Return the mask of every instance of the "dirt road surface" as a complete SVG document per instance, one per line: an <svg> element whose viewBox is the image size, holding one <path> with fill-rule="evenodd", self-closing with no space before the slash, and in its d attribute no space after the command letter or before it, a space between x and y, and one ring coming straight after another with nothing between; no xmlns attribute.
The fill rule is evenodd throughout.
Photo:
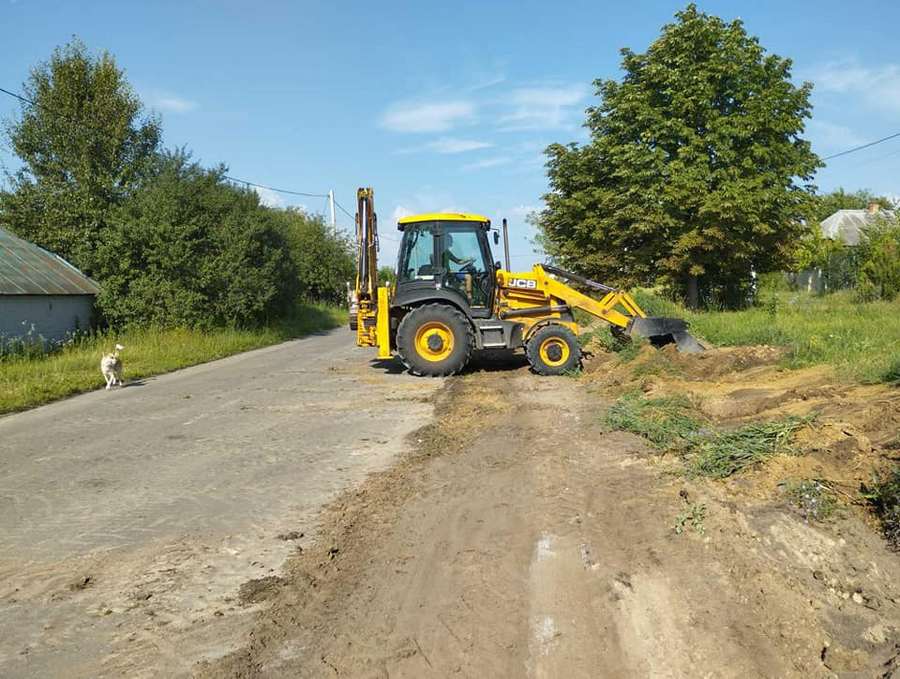
<svg viewBox="0 0 900 679"><path fill-rule="evenodd" d="M1 422L4 472L1 675L8 676L196 676L201 678L386 677L882 677L900 677L900 562L858 512L846 511L827 524L810 523L773 494L736 496L748 477L728 483L684 478L634 435L607 431L601 423L610 394L589 379L537 378L518 360L439 382L387 373L350 348L345 337L320 337L115 393L95 394Z"/></svg>
<svg viewBox="0 0 900 679"><path fill-rule="evenodd" d="M451 377L435 400L436 420L413 435L413 452L332 505L322 518L320 542L291 560L237 653L197 667L202 677L896 677L900 647L900 564L874 532L851 514L826 527L809 524L778 502L736 503L722 484L690 482L661 470L639 437L602 429L603 397L582 380L539 378L522 369ZM687 523L680 534L673 529L688 506L705 506L701 527Z"/></svg>
<svg viewBox="0 0 900 679"><path fill-rule="evenodd" d="M287 557L309 542L314 518L323 505L373 471L386 468L403 449L404 435L426 423L431 413L429 398L441 381L419 380L371 364L346 330L338 330L189 369L110 392L98 391L0 420L0 677L186 676L199 659L219 656L243 643L254 613L253 585L240 589L248 581L272 582Z"/></svg>

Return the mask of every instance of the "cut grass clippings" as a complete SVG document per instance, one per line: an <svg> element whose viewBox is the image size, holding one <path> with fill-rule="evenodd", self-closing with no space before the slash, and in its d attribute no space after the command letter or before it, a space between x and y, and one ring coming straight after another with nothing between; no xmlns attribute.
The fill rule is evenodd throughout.
<svg viewBox="0 0 900 679"><path fill-rule="evenodd" d="M152 329L144 328L94 334L76 339L50 354L9 356L0 361L0 414L20 411L71 395L100 388L105 385L99 369L100 357L119 343L126 347L122 353L126 382L164 373L336 327L346 321L346 310L322 305L303 304L288 318L259 329L216 329L207 331L188 329Z"/></svg>
<svg viewBox="0 0 900 679"><path fill-rule="evenodd" d="M682 396L655 398L646 398L639 392L631 392L622 396L607 410L604 420L607 427L632 432L643 437L660 450L676 450L687 446L697 435L701 428L701 423L688 413L693 409L690 401Z"/></svg>
<svg viewBox="0 0 900 679"><path fill-rule="evenodd" d="M772 455L793 452L791 444L796 433L811 422L812 418L789 417L762 423L754 423L732 430L717 429L693 415L691 402L683 397L648 398L636 391L620 397L608 410L604 418L606 425L614 429L629 431L645 438L658 449L679 454L683 458L687 475L717 478L725 478L759 464Z"/></svg>
<svg viewBox="0 0 900 679"><path fill-rule="evenodd" d="M767 458L780 453L794 453L791 444L795 434L810 422L811 418L787 417L782 419L766 422L749 424L734 430L713 432L710 436L695 439L691 450L687 458L687 466L689 474L716 478L725 478L762 462Z"/></svg>

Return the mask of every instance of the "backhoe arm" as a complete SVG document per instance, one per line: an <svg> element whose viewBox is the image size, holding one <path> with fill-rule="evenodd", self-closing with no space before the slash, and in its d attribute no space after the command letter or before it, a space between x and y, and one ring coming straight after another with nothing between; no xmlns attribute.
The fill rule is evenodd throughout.
<svg viewBox="0 0 900 679"><path fill-rule="evenodd" d="M544 288L548 294L562 301L571 308L577 308L625 330L634 317L643 318L647 316L634 299L627 293L549 265L535 265L535 272L539 269ZM569 286L548 276L547 273L578 282L586 286L604 293L603 297L598 300L588 296Z"/></svg>
<svg viewBox="0 0 900 679"><path fill-rule="evenodd" d="M542 316L549 318L568 310L579 309L622 329L627 334L645 337L657 345L674 342L681 351L691 352L702 351L703 347L690 334L684 320L675 318L649 317L630 294L550 265L534 265L531 272L521 273L498 272L498 279L501 289L500 318L527 318L540 320ZM601 294L599 299L589 296L550 275L576 282Z"/></svg>

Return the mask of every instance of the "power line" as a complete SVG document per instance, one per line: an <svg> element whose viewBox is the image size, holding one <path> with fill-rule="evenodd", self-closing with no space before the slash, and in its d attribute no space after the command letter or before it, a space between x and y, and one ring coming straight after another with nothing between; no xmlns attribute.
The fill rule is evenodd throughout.
<svg viewBox="0 0 900 679"><path fill-rule="evenodd" d="M328 194L304 192L278 188L264 185L227 175L223 175L224 179L234 182L246 185L273 191L284 194L315 198L327 198ZM36 102L15 92L0 87L0 93L3 93L23 103L36 107L40 107L48 111L55 116L67 119L76 124L90 126L86 125L86 121L78 120L74 119L67 115L51 109L45 105L40 105Z"/></svg>
<svg viewBox="0 0 900 679"><path fill-rule="evenodd" d="M851 148L841 152L822 158L823 161L826 161L877 145L895 138L900 137L900 132L898 132L877 140Z"/></svg>
<svg viewBox="0 0 900 679"><path fill-rule="evenodd" d="M4 93L14 98L15 98L24 103L27 103L33 106L38 106L35 102L24 97L14 92L12 92L3 88L0 88L0 92Z"/></svg>
<svg viewBox="0 0 900 679"><path fill-rule="evenodd" d="M233 177L227 175L223 175L223 178L230 181L239 183L280 193L305 197L322 198L327 198L329 194L322 194L302 192L284 189L263 185L245 180Z"/></svg>
<svg viewBox="0 0 900 679"><path fill-rule="evenodd" d="M250 187L259 188L288 195L312 198L320 198L327 199L330 194L320 193L303 192L264 185L228 175L223 175L223 179ZM17 93L0 87L0 93L3 93L21 102L36 107L40 106L36 102ZM44 105L42 108L59 117L64 118L76 124L82 125L86 122L74 119L69 116L53 110ZM355 216L346 209L335 200L335 205L351 219L355 222ZM382 235L387 240L398 242L397 239Z"/></svg>
<svg viewBox="0 0 900 679"><path fill-rule="evenodd" d="M346 209L335 199L334 201L335 205L351 219L355 221L355 215L352 214Z"/></svg>

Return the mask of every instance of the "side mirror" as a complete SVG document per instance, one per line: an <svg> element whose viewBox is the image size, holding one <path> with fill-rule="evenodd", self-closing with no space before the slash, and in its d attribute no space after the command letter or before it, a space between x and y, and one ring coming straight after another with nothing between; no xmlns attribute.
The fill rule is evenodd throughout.
<svg viewBox="0 0 900 679"><path fill-rule="evenodd" d="M502 267L501 262L499 261L495 261L494 266L496 270L500 270Z"/></svg>
<svg viewBox="0 0 900 679"><path fill-rule="evenodd" d="M495 245L499 245L499 234L496 230L493 233L493 240Z"/></svg>

